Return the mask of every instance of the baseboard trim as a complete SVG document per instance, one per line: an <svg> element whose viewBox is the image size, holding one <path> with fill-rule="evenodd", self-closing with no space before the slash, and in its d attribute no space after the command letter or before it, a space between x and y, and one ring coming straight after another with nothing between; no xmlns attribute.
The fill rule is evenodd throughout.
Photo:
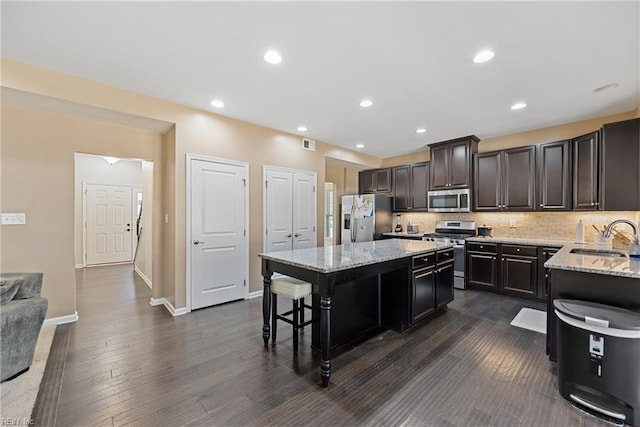
<svg viewBox="0 0 640 427"><path fill-rule="evenodd" d="M263 290L259 290L259 291L250 292L247 297L246 299L250 299L262 297L263 295Z"/></svg>
<svg viewBox="0 0 640 427"><path fill-rule="evenodd" d="M160 298L156 299L152 298L150 300L150 305L154 306L163 305L169 311L171 315L175 317L183 315L189 312L186 307L175 309L171 302L165 298Z"/></svg>
<svg viewBox="0 0 640 427"><path fill-rule="evenodd" d="M151 290L152 288L152 283L146 275L136 266L135 265L134 270L140 277L148 286Z"/></svg>
<svg viewBox="0 0 640 427"><path fill-rule="evenodd" d="M76 322L79 320L78 312L76 311L74 314L70 315L62 316L46 319L45 320L43 324L44 326L53 325L59 325Z"/></svg>

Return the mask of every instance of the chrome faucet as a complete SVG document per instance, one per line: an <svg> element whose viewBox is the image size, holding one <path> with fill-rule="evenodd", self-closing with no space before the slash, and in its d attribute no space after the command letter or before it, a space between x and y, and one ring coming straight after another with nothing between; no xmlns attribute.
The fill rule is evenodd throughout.
<svg viewBox="0 0 640 427"><path fill-rule="evenodd" d="M633 232L632 241L630 244L629 251L631 257L640 257L639 229L638 225L633 222L629 220L623 219L619 219L612 222L608 225L603 233L603 237L607 238L610 237L612 228L617 224L622 223L628 224L633 228Z"/></svg>

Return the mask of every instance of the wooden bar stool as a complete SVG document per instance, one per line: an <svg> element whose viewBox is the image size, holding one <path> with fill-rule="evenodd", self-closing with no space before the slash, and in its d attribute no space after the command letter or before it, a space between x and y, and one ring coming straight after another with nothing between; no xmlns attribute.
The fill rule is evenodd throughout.
<svg viewBox="0 0 640 427"><path fill-rule="evenodd" d="M304 308L312 309L312 307L305 304L304 298L311 295L312 287L310 283L286 276L283 276L272 280L271 285L272 313L272 324L271 328L272 340L274 344L276 340L277 322L278 319L293 325L293 350L296 354L298 350L298 331L311 323L312 319L305 322L304 317ZM292 299L293 305L293 309L281 314L277 314L277 294ZM292 319L285 317L292 315Z"/></svg>

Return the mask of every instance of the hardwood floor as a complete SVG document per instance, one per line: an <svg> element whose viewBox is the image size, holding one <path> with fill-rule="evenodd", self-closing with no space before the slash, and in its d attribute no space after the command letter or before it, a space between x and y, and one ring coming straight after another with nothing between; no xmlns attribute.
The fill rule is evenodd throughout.
<svg viewBox="0 0 640 427"><path fill-rule="evenodd" d="M546 360L544 335L508 325L521 307L544 308L541 304L470 290L457 292L447 312L413 333L402 335L388 331L334 357L330 387L320 388L318 354L310 349L310 327L301 337L299 354L293 356L290 326L279 321L278 344L264 348L261 338L262 302L260 298L221 305L174 318L162 306L150 307L150 288L132 272L130 265L77 270L77 294L79 322L58 327L34 412L36 425L91 426L149 425L154 426L331 425L476 426L481 425L600 426L606 423L574 408L558 395L555 365Z"/></svg>

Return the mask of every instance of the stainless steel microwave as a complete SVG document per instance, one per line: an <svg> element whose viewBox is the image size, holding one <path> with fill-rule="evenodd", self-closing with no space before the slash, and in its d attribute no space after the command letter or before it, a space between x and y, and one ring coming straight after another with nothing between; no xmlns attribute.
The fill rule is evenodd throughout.
<svg viewBox="0 0 640 427"><path fill-rule="evenodd" d="M470 189L458 189L454 190L450 190L428 191L428 212L471 212L470 203Z"/></svg>

